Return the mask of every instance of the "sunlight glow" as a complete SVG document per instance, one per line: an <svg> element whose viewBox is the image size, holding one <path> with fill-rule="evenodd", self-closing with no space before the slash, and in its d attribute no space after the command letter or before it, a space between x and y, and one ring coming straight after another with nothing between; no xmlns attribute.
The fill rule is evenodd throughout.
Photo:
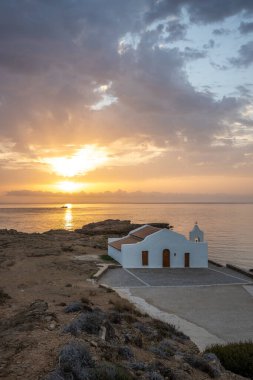
<svg viewBox="0 0 253 380"><path fill-rule="evenodd" d="M69 157L60 157L50 158L43 160L48 164L50 164L54 172L59 175L66 177L73 177L79 175L81 175L93 170L98 167L103 165L107 160L107 154L104 149L96 147L95 145L86 145L85 147L77 151L73 156Z"/></svg>
<svg viewBox="0 0 253 380"><path fill-rule="evenodd" d="M70 230L73 226L73 220L72 211L71 207L69 208L67 208L65 212L64 219L64 228L68 230Z"/></svg>
<svg viewBox="0 0 253 380"><path fill-rule="evenodd" d="M60 191L67 192L71 193L81 191L83 187L83 184L73 182L69 181L62 181L64 182L59 182L57 185L57 187Z"/></svg>

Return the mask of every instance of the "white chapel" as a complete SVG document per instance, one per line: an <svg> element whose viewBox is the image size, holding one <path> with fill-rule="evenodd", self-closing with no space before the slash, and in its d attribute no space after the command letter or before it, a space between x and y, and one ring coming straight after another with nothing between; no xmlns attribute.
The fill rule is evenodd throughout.
<svg viewBox="0 0 253 380"><path fill-rule="evenodd" d="M185 236L167 228L159 228L148 225L144 225L132 231L126 236L122 238L108 238L108 255L120 263L124 268L161 268L165 267L176 268L204 268L208 267L208 246L204 239L204 234L196 223L193 229L189 234L189 241Z"/></svg>

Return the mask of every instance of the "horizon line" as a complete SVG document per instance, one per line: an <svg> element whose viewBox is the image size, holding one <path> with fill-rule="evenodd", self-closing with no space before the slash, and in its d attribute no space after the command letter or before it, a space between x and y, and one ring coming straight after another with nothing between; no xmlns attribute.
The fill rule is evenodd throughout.
<svg viewBox="0 0 253 380"><path fill-rule="evenodd" d="M194 201L182 201L160 202L89 202L91 201L83 202L68 202L67 200L66 205L68 203L74 205L95 204L253 204L253 201L230 201L226 202L222 201L204 201L200 202ZM65 204L64 202L15 202L11 203L7 202L0 202L0 205L36 205L36 204L40 205L44 205L48 204L51 205L55 204L60 205Z"/></svg>

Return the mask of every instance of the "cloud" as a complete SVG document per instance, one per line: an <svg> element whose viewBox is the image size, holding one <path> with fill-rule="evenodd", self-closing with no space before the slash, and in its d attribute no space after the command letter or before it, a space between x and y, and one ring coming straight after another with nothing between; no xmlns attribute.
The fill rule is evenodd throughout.
<svg viewBox="0 0 253 380"><path fill-rule="evenodd" d="M175 20L173 20L168 22L165 31L169 34L168 37L166 39L166 41L171 42L175 41L182 40L185 38L187 30L187 25L180 22L181 21Z"/></svg>
<svg viewBox="0 0 253 380"><path fill-rule="evenodd" d="M114 167L135 166L141 164L147 163L164 155L170 149L166 145L162 147L155 145L155 143L145 136L137 136L134 138L125 138L113 141L108 146L100 146L93 144L86 145L78 148L75 146L66 146L56 151L49 149L42 148L39 146L31 146L29 154L20 153L15 150L15 145L9 142L0 144L0 163L2 168L10 170L33 169L37 168L44 171L56 173L59 177L72 177L83 176L90 172L102 167Z"/></svg>
<svg viewBox="0 0 253 380"><path fill-rule="evenodd" d="M215 41L212 39L211 39L207 42L209 43L204 44L203 47L205 49L211 49L215 47Z"/></svg>
<svg viewBox="0 0 253 380"><path fill-rule="evenodd" d="M140 191L128 192L123 190L99 192L96 193L82 192L74 194L68 194L48 192L38 191L20 190L18 191L10 191L6 193L4 197L0 198L1 201L10 202L10 199L17 199L25 204L29 198L29 202L38 202L67 203L123 203L125 202L146 203L154 202L152 203L171 202L222 202L226 203L233 202L241 202L243 197L244 202L253 202L253 194L248 193L247 195L233 195L226 193L188 193L158 192L160 191L152 192Z"/></svg>
<svg viewBox="0 0 253 380"><path fill-rule="evenodd" d="M2 168L34 168L45 171L45 163L38 162L38 158L68 157L84 146L93 144L105 148L110 156L110 165L133 168L133 164L153 163L160 159L160 171L166 173L169 158L173 170L187 173L191 168L183 162L200 162L202 154L208 152L208 161L217 163L217 151L211 146L216 136L224 136L230 125L241 119L241 111L248 100L230 96L217 100L211 91L204 93L195 88L186 69L195 59L207 58L207 48L213 45L210 40L204 52L184 39L193 22L204 23L218 21L245 10L252 13L253 1L233 1L227 2L191 0L170 1L132 0L126 1L108 0L105 8L103 0L50 1L46 0L0 2L0 76L1 80L0 107L0 137L7 139L13 145L3 152L1 163ZM249 65L251 61L249 48L245 44L247 53L242 49L238 59L245 59L240 64ZM237 160L237 150L230 153L231 161ZM186 157L179 166L177 159L183 152ZM181 15L185 12L187 17Z"/></svg>
<svg viewBox="0 0 253 380"><path fill-rule="evenodd" d="M148 10L146 14L146 18L148 22L163 19L170 15L179 16L183 8L188 11L191 21L195 22L204 23L212 23L216 22L221 21L229 17L244 11L249 15L253 13L253 4L251 0L233 0L221 2L220 0L212 0L208 1L198 0L179 0L177 1L162 0L158 1L152 1L151 4L150 10Z"/></svg>
<svg viewBox="0 0 253 380"><path fill-rule="evenodd" d="M218 29L214 29L212 33L217 36L222 36L230 34L230 30L223 28L216 28Z"/></svg>
<svg viewBox="0 0 253 380"><path fill-rule="evenodd" d="M239 30L242 34L246 34L251 33L253 32L253 22L241 22L240 27L239 25Z"/></svg>
<svg viewBox="0 0 253 380"><path fill-rule="evenodd" d="M251 85L247 84L243 85L241 85L237 87L237 89L240 93L242 97L251 98L252 96L252 92Z"/></svg>
<svg viewBox="0 0 253 380"><path fill-rule="evenodd" d="M229 67L223 64L219 64L215 62L212 60L210 60L210 64L213 68L218 70L221 71L225 71L229 69Z"/></svg>
<svg viewBox="0 0 253 380"><path fill-rule="evenodd" d="M243 66L246 67L250 66L253 62L253 41L251 41L241 46L238 53L239 53L238 57L230 59L230 63L235 66L239 67Z"/></svg>
<svg viewBox="0 0 253 380"><path fill-rule="evenodd" d="M206 52L204 51L202 51L188 47L186 47L183 52L182 55L185 60L194 60L204 58L206 57Z"/></svg>

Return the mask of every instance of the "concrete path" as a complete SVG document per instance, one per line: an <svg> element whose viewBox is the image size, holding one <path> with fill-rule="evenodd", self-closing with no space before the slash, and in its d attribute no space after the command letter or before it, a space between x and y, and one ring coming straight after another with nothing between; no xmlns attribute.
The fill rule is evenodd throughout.
<svg viewBox="0 0 253 380"><path fill-rule="evenodd" d="M191 338L198 346L202 350L209 344L253 339L253 299L252 295L253 283L249 278L236 272L223 268L210 267L209 269L171 269L167 268L157 269L143 269L125 270L121 268L111 270L102 277L101 282L113 287L118 293L136 304L139 308L153 316L173 324Z"/></svg>
<svg viewBox="0 0 253 380"><path fill-rule="evenodd" d="M227 342L243 340L253 339L253 300L251 295L241 286L234 286L222 286L189 288L160 288L158 292L156 288L141 288L131 289L131 294L143 299L148 303L167 313L175 314L181 318L203 328L213 335Z"/></svg>
<svg viewBox="0 0 253 380"><path fill-rule="evenodd" d="M144 298L138 297L132 293L132 288L131 291L128 289L117 288L116 291L121 297L127 299L137 307L141 312L146 313L151 316L151 317L173 325L179 330L183 332L190 337L192 341L196 344L201 351L205 349L207 346L218 343L225 343L225 341L217 336L209 332L205 329L174 314L163 311L147 302L146 302Z"/></svg>

